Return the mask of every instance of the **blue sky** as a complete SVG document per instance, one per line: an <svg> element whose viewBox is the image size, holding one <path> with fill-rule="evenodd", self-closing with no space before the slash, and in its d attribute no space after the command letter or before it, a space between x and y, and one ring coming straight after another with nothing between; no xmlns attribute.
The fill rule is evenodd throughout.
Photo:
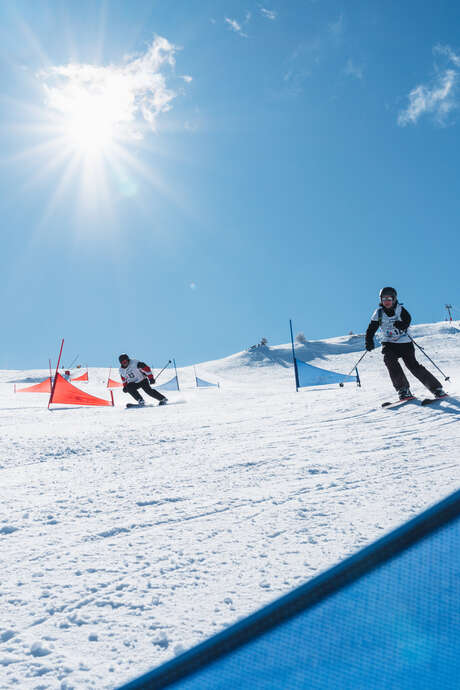
<svg viewBox="0 0 460 690"><path fill-rule="evenodd" d="M64 363L79 354L81 363L111 366L122 350L159 366L172 355L180 366L221 357L246 348L266 336L271 344L289 341L288 319L311 340L365 330L381 286L393 284L417 323L443 319L447 300L460 308L458 277L460 198L458 192L460 41L460 5L452 2L372 2L196 0L95 2L4 0L0 6L1 145L0 174L3 235L3 331L0 368L46 367L49 356L55 361L60 337L66 337Z"/></svg>

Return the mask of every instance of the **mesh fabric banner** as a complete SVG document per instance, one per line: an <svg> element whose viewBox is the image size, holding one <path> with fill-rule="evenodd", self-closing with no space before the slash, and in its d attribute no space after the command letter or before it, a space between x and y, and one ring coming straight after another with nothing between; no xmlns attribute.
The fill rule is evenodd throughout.
<svg viewBox="0 0 460 690"><path fill-rule="evenodd" d="M458 690L460 675L460 490L442 502L328 571L184 654L124 686L122 690L149 690L172 687L176 690L339 690Z"/></svg>

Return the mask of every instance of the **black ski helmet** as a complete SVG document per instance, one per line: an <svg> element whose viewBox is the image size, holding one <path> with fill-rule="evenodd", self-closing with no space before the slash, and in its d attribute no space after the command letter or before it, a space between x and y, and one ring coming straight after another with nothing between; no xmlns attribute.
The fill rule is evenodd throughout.
<svg viewBox="0 0 460 690"><path fill-rule="evenodd" d="M388 296L392 297L394 303L396 304L397 300L397 291L392 287L385 287L380 290L379 297L380 301L382 301L382 297L384 296Z"/></svg>
<svg viewBox="0 0 460 690"><path fill-rule="evenodd" d="M129 357L126 353L122 353L124 354L120 354L119 359L120 365L122 361L127 360L129 361L130 358Z"/></svg>

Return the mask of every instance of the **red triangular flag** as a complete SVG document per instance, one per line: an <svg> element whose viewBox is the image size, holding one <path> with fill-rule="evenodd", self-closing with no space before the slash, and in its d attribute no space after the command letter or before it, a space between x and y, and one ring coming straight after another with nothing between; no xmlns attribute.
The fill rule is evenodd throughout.
<svg viewBox="0 0 460 690"><path fill-rule="evenodd" d="M28 392L44 392L51 393L51 380L49 376L47 379L39 383L23 389L16 390L17 393Z"/></svg>
<svg viewBox="0 0 460 690"><path fill-rule="evenodd" d="M72 381L89 381L88 375L88 371L78 377L70 379Z"/></svg>
<svg viewBox="0 0 460 690"><path fill-rule="evenodd" d="M50 399L49 404L55 403L81 405L104 406L112 406L113 402L96 397L80 390L69 382L67 381L58 373L55 382Z"/></svg>
<svg viewBox="0 0 460 690"><path fill-rule="evenodd" d="M119 382L113 380L109 378L107 384L107 388L114 388L123 387L123 384Z"/></svg>

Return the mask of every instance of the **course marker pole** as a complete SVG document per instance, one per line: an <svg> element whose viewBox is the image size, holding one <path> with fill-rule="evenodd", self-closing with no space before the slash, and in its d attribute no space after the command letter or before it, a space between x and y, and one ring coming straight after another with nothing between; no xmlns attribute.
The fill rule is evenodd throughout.
<svg viewBox="0 0 460 690"><path fill-rule="evenodd" d="M48 405L48 410L49 408L53 397L56 384L59 367L60 362L63 348L64 340L63 338L62 340L59 355L57 364L55 377L53 382L52 385L50 397Z"/></svg>
<svg viewBox="0 0 460 690"><path fill-rule="evenodd" d="M300 386L299 385L299 379L297 365L297 361L296 361L294 344L293 333L292 322L291 318L289 322L290 324L290 330L291 340L293 359L295 375L296 391L297 393Z"/></svg>

